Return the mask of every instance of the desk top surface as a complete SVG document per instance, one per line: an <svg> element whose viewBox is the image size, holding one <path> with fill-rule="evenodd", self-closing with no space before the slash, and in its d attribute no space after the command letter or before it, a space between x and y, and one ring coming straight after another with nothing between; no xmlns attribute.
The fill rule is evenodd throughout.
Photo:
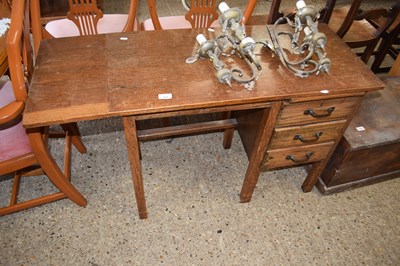
<svg viewBox="0 0 400 266"><path fill-rule="evenodd" d="M253 90L249 92L240 84L234 82L232 88L218 82L210 60L201 59L193 64L186 64L185 59L193 55L198 46L194 36L203 32L208 39L216 37L219 32L209 32L201 29L173 30L124 33L46 40L41 43L23 122L25 127L31 127L102 118L114 116L136 115L259 102L296 98L322 98L327 96L321 94L321 90L329 90L329 95L358 93L384 88L379 80L326 25L320 25L320 30L328 36L327 55L332 62L332 68L329 74L323 73L305 78L296 77L285 68L269 49L258 47L256 52L263 68ZM247 35L258 41L269 39L265 26L254 26L247 29ZM172 99L160 100L158 96L165 93L172 93ZM228 66L235 63L232 58L225 62ZM121 36L128 37L128 40L120 40Z"/></svg>

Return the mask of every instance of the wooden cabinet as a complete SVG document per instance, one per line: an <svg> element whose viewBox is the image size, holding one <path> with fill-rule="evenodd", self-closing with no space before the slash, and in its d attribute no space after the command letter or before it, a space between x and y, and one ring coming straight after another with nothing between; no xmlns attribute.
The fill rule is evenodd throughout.
<svg viewBox="0 0 400 266"><path fill-rule="evenodd" d="M352 116L362 100L362 96L355 96L353 97L342 97L322 99L300 102L283 102L266 152L264 158L262 165L262 170L267 171L271 169L295 166L305 164L320 163L312 167L317 167L327 162L333 152ZM310 187L303 187L303 191L309 191ZM320 170L312 175L319 175Z"/></svg>
<svg viewBox="0 0 400 266"><path fill-rule="evenodd" d="M342 191L386 180L400 176L400 104L400 77L388 77L383 79L386 86L385 90L368 93L344 134L323 172L321 173L317 187L323 195Z"/></svg>

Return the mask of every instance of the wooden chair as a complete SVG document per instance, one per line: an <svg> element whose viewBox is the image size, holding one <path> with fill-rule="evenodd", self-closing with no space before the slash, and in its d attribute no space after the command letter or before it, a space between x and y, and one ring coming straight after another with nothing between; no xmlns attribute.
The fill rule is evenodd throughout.
<svg viewBox="0 0 400 266"><path fill-rule="evenodd" d="M40 42L41 39L67 37L89 35L116 32L127 32L135 30L139 30L139 23L136 16L138 0L130 0L129 14L105 14L99 9L98 9L96 0L69 0L69 5L70 9L66 18L59 19L48 21L42 18L40 12L40 0L31 0L32 26L38 29L37 32L33 31L35 42ZM37 43L35 47L36 50Z"/></svg>
<svg viewBox="0 0 400 266"><path fill-rule="evenodd" d="M7 34L3 34L0 38L0 76L4 74L8 69L8 65L6 47L6 38ZM11 11L9 5L9 4L6 0L5 2L0 1L0 18L10 18Z"/></svg>
<svg viewBox="0 0 400 266"><path fill-rule="evenodd" d="M206 28L218 26L220 25L217 23L218 15L216 8L217 0L192 0L190 9L185 16L173 16L159 17L157 11L156 4L156 0L147 0L151 18L146 20L142 24L142 29L147 30L175 29L192 28Z"/></svg>
<svg viewBox="0 0 400 266"><path fill-rule="evenodd" d="M383 9L375 10L369 10L364 12L360 11L360 7L362 0L353 0L350 6L346 6L336 9L334 8L337 0L328 0L327 4L322 13L321 21L328 24L330 28L338 34L346 43L351 48L364 48L363 52L359 54L364 62L367 63L377 45L382 34L392 25L400 11L400 1L396 1L389 11ZM369 20L373 19L377 19L377 17L383 17L383 23L377 27L371 24Z"/></svg>
<svg viewBox="0 0 400 266"><path fill-rule="evenodd" d="M14 182L12 188L10 201L8 205L0 208L0 216L68 197L79 206L83 206L87 204L86 200L70 182L71 148L71 143L75 145L78 150L83 153L87 150L80 139L78 131L74 124L68 124L62 125L66 133L66 145L64 165L64 173L60 170L46 146L48 137L47 130L43 129L28 129L28 135L22 125L21 119L27 98L27 79L25 74L29 75L32 71L24 71L28 68L32 68L32 62L29 33L29 0L13 1L11 18L12 22L7 39L7 50L11 80L4 83L0 90L0 176L14 173ZM22 175L37 175L43 173L37 169L41 169L61 192L21 202L18 201L19 184Z"/></svg>
<svg viewBox="0 0 400 266"><path fill-rule="evenodd" d="M270 25L275 23L281 17L285 16L291 19L295 16L296 12L296 6L295 8L296 1L293 0L293 7L281 10L281 6L282 0L272 0L270 8L268 13L263 15L258 15L252 16L252 14L256 5L257 0L249 0L244 13L245 21L244 21L246 25Z"/></svg>
<svg viewBox="0 0 400 266"><path fill-rule="evenodd" d="M375 73L386 72L391 68L385 67L381 67L381 65L387 55L388 55L394 59L398 57L399 52L400 38L400 15L398 15L396 20L388 30L382 34L381 42L377 50L371 69Z"/></svg>

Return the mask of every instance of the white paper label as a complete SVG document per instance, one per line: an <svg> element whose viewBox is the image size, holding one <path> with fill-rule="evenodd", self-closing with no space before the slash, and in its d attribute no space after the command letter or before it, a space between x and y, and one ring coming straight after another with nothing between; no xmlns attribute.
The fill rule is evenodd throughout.
<svg viewBox="0 0 400 266"><path fill-rule="evenodd" d="M158 94L158 99L163 100L172 99L172 93L166 93L162 94Z"/></svg>
<svg viewBox="0 0 400 266"><path fill-rule="evenodd" d="M365 131L366 130L363 126L360 126L356 127L356 130L360 132L361 131Z"/></svg>
<svg viewBox="0 0 400 266"><path fill-rule="evenodd" d="M323 94L328 94L329 92L329 90L321 90L320 92Z"/></svg>
<svg viewBox="0 0 400 266"><path fill-rule="evenodd" d="M126 41L127 39L128 41L128 37L120 37L120 40Z"/></svg>

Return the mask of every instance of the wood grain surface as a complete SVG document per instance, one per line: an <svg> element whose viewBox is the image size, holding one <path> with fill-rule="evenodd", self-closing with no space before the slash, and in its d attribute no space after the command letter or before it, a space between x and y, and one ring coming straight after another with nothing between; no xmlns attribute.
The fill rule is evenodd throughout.
<svg viewBox="0 0 400 266"><path fill-rule="evenodd" d="M361 92L381 89L383 84L351 51L328 27L320 24L320 30L328 35L327 53L332 62L331 73L302 79L287 71L269 49L258 47L257 53L263 69L253 91L247 91L242 85L234 83L232 89L218 82L211 64L208 60L199 60L193 64L186 64L185 59L193 54L197 47L195 36L203 31L208 39L214 37L219 33L195 29L124 33L47 40L42 42L38 56L37 65L30 89L30 96L24 116L24 127L31 127L115 116L137 115L248 103L265 102L292 98L311 97L324 98L320 91L327 89L330 95ZM257 40L263 41L269 39L265 26L254 26L247 29L247 34ZM163 93L172 93L172 100L159 100L158 95ZM228 66L242 63L233 57L226 61ZM120 40L125 36L129 40Z"/></svg>

